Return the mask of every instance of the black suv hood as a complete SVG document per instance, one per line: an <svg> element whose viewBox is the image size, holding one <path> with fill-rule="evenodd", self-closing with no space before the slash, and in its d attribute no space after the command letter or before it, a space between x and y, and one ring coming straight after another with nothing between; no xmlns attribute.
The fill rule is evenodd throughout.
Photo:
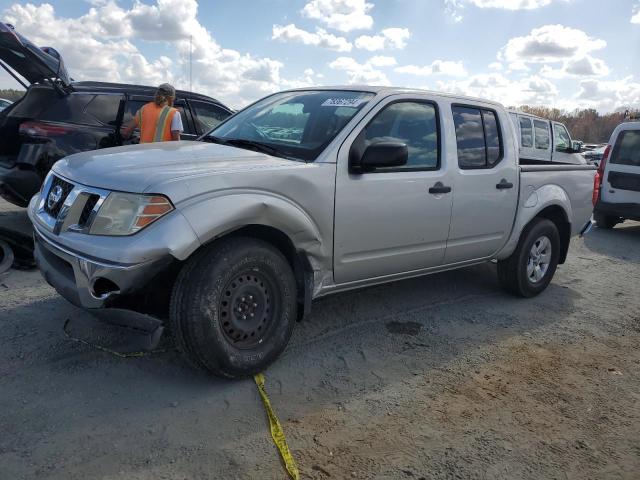
<svg viewBox="0 0 640 480"><path fill-rule="evenodd" d="M71 83L62 58L55 49L48 47L40 48L18 33L11 25L0 22L0 60L13 69L31 83L41 82L46 79L58 79L65 87Z"/></svg>

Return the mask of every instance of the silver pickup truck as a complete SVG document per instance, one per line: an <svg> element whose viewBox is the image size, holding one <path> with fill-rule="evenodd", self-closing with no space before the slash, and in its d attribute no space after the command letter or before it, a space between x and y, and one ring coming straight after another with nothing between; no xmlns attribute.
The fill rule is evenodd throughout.
<svg viewBox="0 0 640 480"><path fill-rule="evenodd" d="M58 161L28 210L35 229L36 259L46 280L75 305L115 317L124 311L166 321L178 347L193 365L229 378L260 372L284 350L296 321L308 313L313 299L333 293L496 260L500 283L509 291L528 298L547 288L558 265L565 261L570 240L590 219L595 168L587 165L528 165L518 159L518 144L508 112L501 105L485 100L407 89L344 87L291 90L268 96L232 116L198 141L139 145L77 154Z"/></svg>

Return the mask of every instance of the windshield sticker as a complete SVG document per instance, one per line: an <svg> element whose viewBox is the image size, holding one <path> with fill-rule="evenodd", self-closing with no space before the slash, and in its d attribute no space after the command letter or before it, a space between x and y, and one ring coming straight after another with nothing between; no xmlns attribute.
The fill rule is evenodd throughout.
<svg viewBox="0 0 640 480"><path fill-rule="evenodd" d="M368 102L368 99L356 98L331 98L324 101L320 106L337 107L357 107L364 103Z"/></svg>

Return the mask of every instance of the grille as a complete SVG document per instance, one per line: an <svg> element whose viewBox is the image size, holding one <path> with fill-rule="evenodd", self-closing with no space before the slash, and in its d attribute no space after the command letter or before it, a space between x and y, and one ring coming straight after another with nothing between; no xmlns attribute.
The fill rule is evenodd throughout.
<svg viewBox="0 0 640 480"><path fill-rule="evenodd" d="M80 226L86 226L89 219L92 211L95 206L100 198L100 196L96 194L90 194L85 204L79 219L78 224Z"/></svg>
<svg viewBox="0 0 640 480"><path fill-rule="evenodd" d="M46 193L44 209L48 214L56 219L67 197L74 187L74 185L61 179L57 176L53 176L51 186L48 192ZM57 202L50 206L49 197L56 187L60 187L61 191L61 195L59 200Z"/></svg>

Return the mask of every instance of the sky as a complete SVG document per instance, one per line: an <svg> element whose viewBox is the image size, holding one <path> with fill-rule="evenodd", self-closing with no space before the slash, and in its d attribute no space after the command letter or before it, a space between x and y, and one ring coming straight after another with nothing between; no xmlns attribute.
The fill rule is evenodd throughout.
<svg viewBox="0 0 640 480"><path fill-rule="evenodd" d="M180 88L208 94L237 109L276 90L314 85L366 84L421 88L489 98L509 106L542 105L570 110L589 107L605 113L620 108L640 108L640 0L209 0L51 0L47 2L20 2L0 0L0 21L14 25L17 30L38 45L54 47L61 53L74 80L95 80L156 85L167 81ZM3 71L0 75L0 88L19 88L19 84Z"/></svg>

